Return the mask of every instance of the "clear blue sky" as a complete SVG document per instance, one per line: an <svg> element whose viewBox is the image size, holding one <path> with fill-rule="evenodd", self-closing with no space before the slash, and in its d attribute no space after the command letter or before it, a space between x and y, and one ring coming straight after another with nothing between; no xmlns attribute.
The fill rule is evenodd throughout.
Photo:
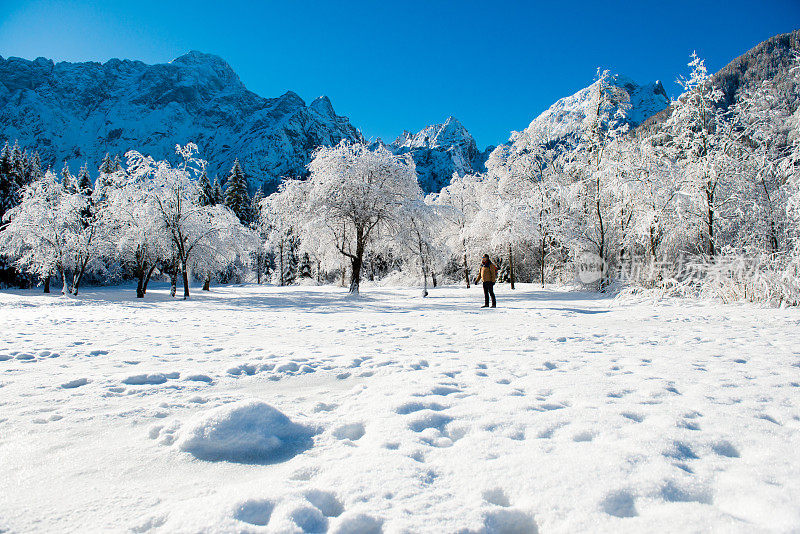
<svg viewBox="0 0 800 534"><path fill-rule="evenodd" d="M405 129L415 131L454 115L474 134L480 147L506 141L511 129L520 130L554 101L590 84L598 65L643 82L661 79L672 97L678 92L674 79L685 72L689 54L696 49L713 72L767 37L800 28L800 0L769 0L604 2L588 0L558 1L449 1L347 2L251 1L227 0L223 2L118 1L0 0L0 55L73 61L86 60L105 61L112 57L137 59L150 63L166 62L192 49L220 55L229 62L250 89L263 96L277 96L290 89L308 101L320 95L329 95L337 113L345 115L369 138L380 137L390 141Z"/></svg>

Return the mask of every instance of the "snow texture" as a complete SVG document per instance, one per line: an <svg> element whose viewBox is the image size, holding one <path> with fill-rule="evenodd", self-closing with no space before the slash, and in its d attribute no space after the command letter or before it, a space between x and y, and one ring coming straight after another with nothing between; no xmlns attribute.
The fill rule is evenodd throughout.
<svg viewBox="0 0 800 534"><path fill-rule="evenodd" d="M79 299L19 290L0 292L0 526L6 531L261 532L483 532L793 532L800 526L800 356L797 311L694 301L617 301L591 294L519 284L515 291L498 284L498 309L481 311L481 288L438 287L424 300L416 290L365 285L361 299L348 299L344 288L237 285L199 292L188 301L170 299L166 285L155 281L142 302L132 287L86 288Z"/></svg>

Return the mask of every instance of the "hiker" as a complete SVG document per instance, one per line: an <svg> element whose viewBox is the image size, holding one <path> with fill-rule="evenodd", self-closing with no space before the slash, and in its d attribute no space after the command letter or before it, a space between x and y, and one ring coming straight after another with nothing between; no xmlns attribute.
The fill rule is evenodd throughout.
<svg viewBox="0 0 800 534"><path fill-rule="evenodd" d="M484 254L478 276L475 281L475 284L482 280L485 299L485 303L483 308L489 307L490 298L491 296L491 307L496 308L496 300L493 287L497 278L497 274L498 268L489 258L488 254Z"/></svg>

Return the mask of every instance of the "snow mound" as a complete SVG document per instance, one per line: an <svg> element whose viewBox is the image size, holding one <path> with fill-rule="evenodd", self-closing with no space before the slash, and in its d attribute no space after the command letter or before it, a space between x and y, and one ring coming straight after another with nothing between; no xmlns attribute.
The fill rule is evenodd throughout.
<svg viewBox="0 0 800 534"><path fill-rule="evenodd" d="M530 515L520 510L512 509L502 509L486 513L484 521L483 530L486 534L538 534L538 529L534 520Z"/></svg>
<svg viewBox="0 0 800 534"><path fill-rule="evenodd" d="M210 461L225 461L241 463L270 464L287 460L310 447L313 431L307 427L294 423L285 415L278 410L261 401L251 400L218 407L202 414L182 432L177 444L179 449L190 453L199 459Z"/></svg>
<svg viewBox="0 0 800 534"><path fill-rule="evenodd" d="M381 534L383 531L382 524L382 520L373 517L362 513L353 513L352 512L343 515L330 531L330 534Z"/></svg>

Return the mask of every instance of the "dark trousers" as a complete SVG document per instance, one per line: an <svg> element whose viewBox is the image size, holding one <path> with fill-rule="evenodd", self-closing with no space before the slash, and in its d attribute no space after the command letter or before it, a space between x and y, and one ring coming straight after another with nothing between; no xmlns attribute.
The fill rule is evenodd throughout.
<svg viewBox="0 0 800 534"><path fill-rule="evenodd" d="M494 282L483 282L483 287L485 299L485 306L489 306L490 298L491 296L491 303L492 307L496 307L496 300L493 288L494 286Z"/></svg>

